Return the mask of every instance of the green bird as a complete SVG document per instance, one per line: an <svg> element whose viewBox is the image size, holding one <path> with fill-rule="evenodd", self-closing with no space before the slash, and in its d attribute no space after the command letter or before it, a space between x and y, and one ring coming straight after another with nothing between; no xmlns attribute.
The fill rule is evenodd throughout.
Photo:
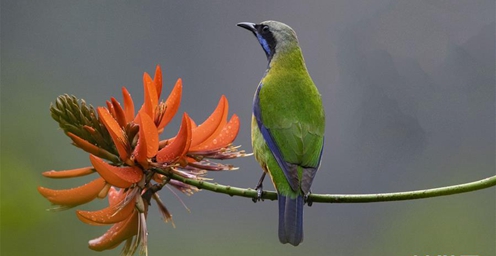
<svg viewBox="0 0 496 256"><path fill-rule="evenodd" d="M279 224L278 235L281 243L289 243L296 246L303 241L303 207L310 190L313 180L320 165L324 142L325 116L320 93L308 73L296 34L292 28L283 23L275 21L265 21L258 24L244 22L236 24L250 31L256 36L268 59L267 69L254 94L252 124L252 144L255 157L264 171L257 187L259 198L262 194L262 183L266 173L270 175L272 182L278 193L279 215Z"/></svg>

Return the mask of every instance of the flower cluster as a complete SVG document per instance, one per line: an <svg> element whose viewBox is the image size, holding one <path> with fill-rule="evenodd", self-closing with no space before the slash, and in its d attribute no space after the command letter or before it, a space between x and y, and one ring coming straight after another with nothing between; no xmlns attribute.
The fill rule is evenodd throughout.
<svg viewBox="0 0 496 256"><path fill-rule="evenodd" d="M217 106L210 116L198 126L185 112L182 116L182 123L175 137L163 140L158 139L161 133L177 112L180 104L182 91L182 82L179 78L166 101L159 101L162 90L162 70L157 66L153 80L146 72L143 77L144 91L144 103L136 114L133 100L126 88L122 89L124 108L114 97L107 101L106 107L99 107L95 109L73 96L63 95L51 107L52 116L71 139L74 145L89 153L89 158L92 166L70 170L44 172L43 176L51 178L68 178L84 176L97 173L98 177L92 181L79 187L60 190L38 187L38 191L53 204L53 210L63 210L87 203L96 198L108 198L109 207L96 211L76 210L77 217L85 223L93 225L112 225L108 231L100 237L89 241L89 248L98 251L113 249L124 241L123 254L130 255L140 248L142 254L147 254L147 233L146 222L149 205L154 199L165 221L170 221L172 216L156 193L165 186L169 186L189 195L199 189L168 177L173 174L192 179L202 179L207 171L232 170L236 167L211 161L246 156L245 152L232 145L239 130L239 119L235 114L228 120L228 102L225 96L221 97Z"/></svg>

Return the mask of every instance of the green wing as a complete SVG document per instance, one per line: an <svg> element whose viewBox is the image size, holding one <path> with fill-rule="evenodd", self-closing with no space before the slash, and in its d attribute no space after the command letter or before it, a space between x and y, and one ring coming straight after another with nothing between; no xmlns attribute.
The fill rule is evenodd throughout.
<svg viewBox="0 0 496 256"><path fill-rule="evenodd" d="M305 71L304 74L284 74L284 79L278 79L277 75L268 74L263 80L258 94L260 109L261 123L267 130L281 154L283 162L286 162L289 168L280 167L284 173L285 178L295 192L299 186L304 193L308 193L311 184L320 163L321 154L323 147L325 118L320 95L308 74ZM269 148L274 154L274 149L269 146ZM275 179L281 179L279 176Z"/></svg>

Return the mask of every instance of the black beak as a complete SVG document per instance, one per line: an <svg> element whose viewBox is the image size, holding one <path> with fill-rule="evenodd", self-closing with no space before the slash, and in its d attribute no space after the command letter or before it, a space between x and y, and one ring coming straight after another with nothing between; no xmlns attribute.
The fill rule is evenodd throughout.
<svg viewBox="0 0 496 256"><path fill-rule="evenodd" d="M244 28L250 31L255 32L256 30L255 25L256 25L255 23L245 22L241 22L236 25L243 28Z"/></svg>

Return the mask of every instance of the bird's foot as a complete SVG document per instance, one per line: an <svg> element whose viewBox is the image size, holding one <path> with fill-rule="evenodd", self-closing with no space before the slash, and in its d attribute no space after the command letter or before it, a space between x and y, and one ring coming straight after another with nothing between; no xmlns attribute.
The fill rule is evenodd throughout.
<svg viewBox="0 0 496 256"><path fill-rule="evenodd" d="M255 203L259 201L263 201L262 194L263 196L263 186L264 185L260 184L256 186L255 189L257 192L257 197L252 199L253 202Z"/></svg>
<svg viewBox="0 0 496 256"><path fill-rule="evenodd" d="M312 206L313 202L310 198L309 196L311 195L311 192L310 192L304 196L304 202L310 207Z"/></svg>
<svg viewBox="0 0 496 256"><path fill-rule="evenodd" d="M252 199L253 202L255 203L259 201L263 201L262 194L263 196L263 181L266 175L266 171L265 173L264 171L255 189L257 192L257 197Z"/></svg>

